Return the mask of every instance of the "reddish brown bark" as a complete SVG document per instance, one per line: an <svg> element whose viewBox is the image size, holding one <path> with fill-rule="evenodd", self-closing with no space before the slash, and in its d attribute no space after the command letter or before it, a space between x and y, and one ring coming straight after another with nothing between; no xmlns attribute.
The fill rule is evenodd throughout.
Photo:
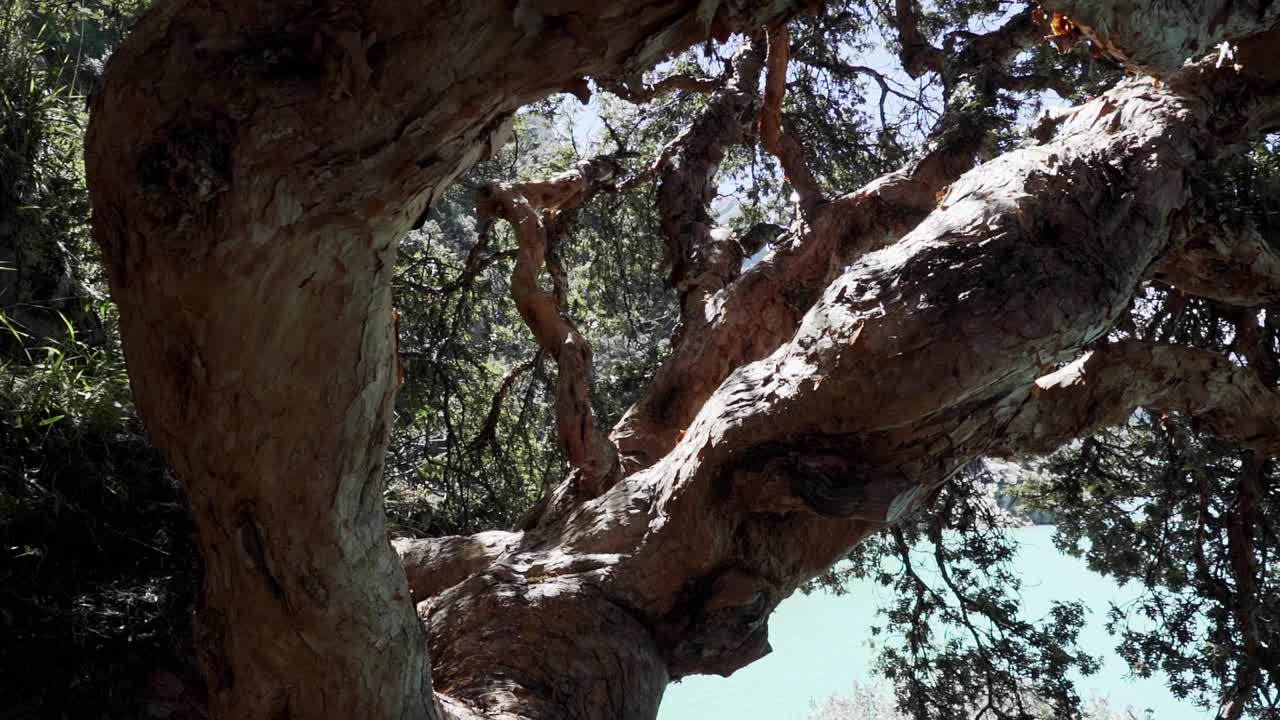
<svg viewBox="0 0 1280 720"><path fill-rule="evenodd" d="M1190 412L1246 442L1273 434L1274 391L1238 392L1235 383L1249 375L1218 359L1159 355L1127 368L1152 374L1101 416L1083 411L1095 395L1061 401L1037 388L1037 377L1101 338L1178 229L1189 173L1206 159L1194 151L1209 138L1237 138L1270 113L1236 77L1195 70L1165 89L1137 80L1071 113L1050 143L1004 155L954 184L934 213L894 245L861 257L835 279L801 321L795 337L762 360L739 367L712 393L670 453L557 522L474 549L492 559L489 568L421 603L435 644L449 647L436 666L439 684L476 705L507 708L546 707L534 689L559 680L576 692L595 692L590 675L551 675L532 659L546 651L532 625L557 638L587 613L623 644L605 652L603 638L593 638L590 652L625 658L650 682L653 674L728 673L767 651L767 614L780 600L870 532L902 516L954 471L982 453L1037 450L1035 431L1051 432L1033 416L1058 402L1066 439L1108 419L1122 419L1140 403ZM478 639L496 615L512 612L523 632L502 642L506 663L500 692L479 681L497 652ZM622 628L618 607L650 632L653 645ZM1159 374L1203 383L1199 392L1180 392ZM429 552L447 540L401 544L404 551ZM1067 393L1071 385L1041 383Z"/></svg>
<svg viewBox="0 0 1280 720"><path fill-rule="evenodd" d="M760 126L762 147L777 158L782 166L786 179L798 197L800 210L807 217L811 215L817 206L827 201L805 160L803 148L783 127L783 107L790 48L790 36L785 26L778 26L769 30L768 39L767 74Z"/></svg>
<svg viewBox="0 0 1280 720"><path fill-rule="evenodd" d="M496 184L486 188L479 210L485 216L502 216L512 227L519 247L510 285L517 308L540 348L557 362L556 416L561 447L577 474L573 483L583 497L595 497L614 483L621 470L617 450L597 424L590 398L592 375L592 350L566 313L562 288L566 283L548 263L557 291L542 290L539 278L554 239L560 234L562 219L619 172L615 162L604 158L578 164L576 168L548 181L508 185Z"/></svg>
<svg viewBox="0 0 1280 720"><path fill-rule="evenodd" d="M88 157L97 232L111 276L139 409L189 491L207 569L200 638L214 717L652 718L668 680L692 673L729 673L767 652L767 617L776 604L874 530L894 521L975 456L1036 449L1037 433L1067 437L1127 411L1083 412L1063 382L1038 391L1036 380L1102 339L1154 263L1183 230L1189 176L1225 148L1278 125L1278 94L1262 80L1204 63L1169 76L1165 85L1131 81L1068 114L1044 143L1010 152L955 180L956 165L923 162L817 208L759 270L720 277L697 338L680 344L647 397L614 432L636 471L545 518L534 530L396 543L397 558L384 534L380 470L395 382L389 280L397 238L455 175L499 141L518 104L580 83L583 73L631 73L710 34L776 24L787 10L775 3L635 2L322 4L241 0L210 6L180 1L158 6L114 59L94 108ZM1168 403L1264 447L1270 427L1234 389L1237 368L1174 357L1175 370L1198 367L1205 392L1170 392L1156 374L1124 403ZM521 308L542 345L563 363L573 331L537 287L538 237L522 242ZM557 182L494 195L508 220L537 228L536 209L572 202L574 182ZM933 150L972 162L972 146L941 144ZM709 227L680 259L714 248ZM747 86L738 86L731 106L751 105ZM597 434L579 436L587 465Z"/></svg>
<svg viewBox="0 0 1280 720"><path fill-rule="evenodd" d="M399 563L384 534L381 474L394 381L390 274L398 237L451 179L502 140L515 108L580 81L584 74L642 68L715 32L777 20L786 3L568 2L554 4L241 1L208 4L176 0L157 5L114 56L94 108L87 150L97 238L104 250L139 410L189 491L207 569L200 634L214 717L435 717L425 643Z"/></svg>
<svg viewBox="0 0 1280 720"><path fill-rule="evenodd" d="M767 356L794 335L798 324L833 278L847 265L865 254L892 244L922 221L936 206L941 191L973 166L980 148L987 143L992 124L981 100L993 98L996 77L1037 36L1026 11L997 31L978 37L971 52L956 62L938 61L949 88L949 105L933 132L923 158L828 203L811 196L809 214L760 262L740 277L721 272L716 283L706 283L701 302L681 314L698 331L680 335L673 351L643 395L614 428L613 437L629 470L647 468L672 449L709 397L734 369ZM690 147L681 146L683 175L674 183L664 177L658 202L668 246L685 253L712 245L705 203L690 207L704 192L714 166L702 160L716 144L705 140ZM718 119L723 114L713 102L686 137L731 137L736 130L694 132L699 127L728 128ZM703 218L700 222L670 222L688 217ZM803 163L793 154L791 165ZM721 253L702 251L713 258Z"/></svg>

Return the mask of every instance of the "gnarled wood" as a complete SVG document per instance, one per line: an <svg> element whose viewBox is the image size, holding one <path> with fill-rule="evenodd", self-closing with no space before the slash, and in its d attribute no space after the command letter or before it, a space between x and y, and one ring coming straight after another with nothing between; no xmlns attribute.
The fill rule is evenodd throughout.
<svg viewBox="0 0 1280 720"><path fill-rule="evenodd" d="M501 143L518 106L580 82L584 74L637 71L714 33L776 21L789 12L788 3L702 3L671 0L539 3L234 0L216 3L168 0L149 12L112 59L93 110L86 151L97 241L102 245L140 414L189 492L207 570L199 626L214 718L436 717L424 639L399 562L386 539L382 505L382 465L395 383L390 281L397 239L456 175Z"/></svg>
<svg viewBox="0 0 1280 720"><path fill-rule="evenodd" d="M1169 252L1153 269L1153 277L1190 294L1208 298L1228 304L1250 308L1280 301L1280 241L1265 235L1251 222L1228 221L1219 224L1195 226L1183 242Z"/></svg>
<svg viewBox="0 0 1280 720"><path fill-rule="evenodd" d="M1198 60L1216 51L1223 42L1234 44L1255 35L1276 29L1280 22L1280 9L1270 3L1253 4L1222 0L1189 3L1107 2L1096 0L1049 0L1042 4L1046 11L1062 13L1102 53L1132 69L1159 77L1176 72L1189 60ZM1252 64L1261 58L1250 53L1238 60ZM1230 67L1237 59L1224 55L1224 63ZM1274 36L1261 43L1271 45L1270 52L1274 53ZM1260 68L1261 72L1270 73L1272 68Z"/></svg>
<svg viewBox="0 0 1280 720"><path fill-rule="evenodd" d="M628 470L647 468L672 449L714 390L738 367L766 356L792 337L803 316L819 298L822 290L845 266L866 254L896 242L935 209L940 192L972 167L993 126L981 98L993 98L1006 65L1036 38L1029 12L1023 12L993 32L975 38L968 49L954 60L940 59L937 65L946 78L949 95L947 108L934 129L924 155L901 170L883 176L856 191L824 203L815 203L805 221L750 270L704 301L710 312L696 313L698 332L682 335L643 396L616 425L612 434ZM672 194L680 201L660 204L661 208L684 207L688 194ZM706 178L696 176L686 187L705 187Z"/></svg>
<svg viewBox="0 0 1280 720"><path fill-rule="evenodd" d="M777 603L871 532L901 517L971 458L997 449L1045 370L1096 342L1125 308L1149 265L1168 246L1187 198L1188 175L1204 161L1208 141L1253 131L1275 111L1236 77L1193 69L1169 88L1133 81L1070 114L1052 142L1003 155L955 183L934 213L896 244L861 257L836 278L804 317L794 337L765 359L739 367L715 390L671 452L556 523L515 537L490 569L420 605L435 642L450 644L449 661L436 667L442 683L478 703L517 708L548 680L542 669L506 666L499 691L480 681L496 652L479 638L498 613L525 613L536 602L554 637L568 628L563 602L616 618L615 606L653 635L655 652L670 675L730 672L767 651L767 616ZM520 637L505 642L512 656L532 656L534 645ZM472 611L479 595L511 598L486 612ZM640 682L649 682L650 660L632 656ZM634 653L632 627L614 631ZM1083 416L1078 432L1096 419Z"/></svg>
<svg viewBox="0 0 1280 720"><path fill-rule="evenodd" d="M784 171L785 178L792 186L799 199L799 207L806 217L810 216L818 205L826 201L824 196L805 159L803 148L783 127L783 105L785 97L785 87L790 49L790 37L786 25L770 28L768 35L767 71L764 100L760 122L761 144L764 149L778 159Z"/></svg>
<svg viewBox="0 0 1280 720"><path fill-rule="evenodd" d="M617 449L597 423L590 398L593 371L591 346L565 312L563 293L543 290L538 279L551 247L551 236L560 234L562 214L571 212L618 173L619 168L610 157L581 162L577 167L550 180L509 185L497 184L486 187L478 206L482 216L501 216L512 225L519 246L511 282L512 294L521 315L542 350L555 359L557 366L556 415L560 444L577 475L574 479L575 495L594 498L614 483L621 471Z"/></svg>
<svg viewBox="0 0 1280 720"><path fill-rule="evenodd" d="M1030 396L1010 421L1003 446L1025 453L1049 452L1080 435L1082 431L1122 423L1140 408L1156 413L1179 412L1189 415L1214 434L1260 451L1273 453L1280 449L1280 395L1261 380L1256 371L1233 364L1227 357L1217 353L1185 347L1130 341L1100 346L1060 370L1038 379Z"/></svg>
<svg viewBox="0 0 1280 720"><path fill-rule="evenodd" d="M381 506L381 465L395 380L389 278L397 238L455 175L496 144L517 105L562 88L581 89L583 73L628 73L708 35L778 23L789 12L782 2L359 3L229 0L215 4L176 1L154 10L114 59L95 107L88 154L97 234L108 264L140 410L189 491L208 571L200 622L213 717L652 718L668 680L695 672L730 673L768 651L767 618L777 603L871 532L899 518L970 459L1001 447L1010 427L1025 426L1036 379L1100 341L1185 220L1190 176L1232 145L1280 125L1280 94L1264 80L1205 62L1172 74L1163 86L1134 80L1069 113L1044 144L1011 151L960 177L939 200L934 186L949 173L923 163L818 208L795 239L712 298L718 309L690 350L678 349L647 398L614 436L632 432L640 470L528 531L398 544L399 559L386 539ZM570 334L525 278L532 327L562 350ZM1209 419L1240 398L1210 387ZM573 201L568 185L546 189L541 208ZM512 194L505 211L520 224L528 215Z"/></svg>

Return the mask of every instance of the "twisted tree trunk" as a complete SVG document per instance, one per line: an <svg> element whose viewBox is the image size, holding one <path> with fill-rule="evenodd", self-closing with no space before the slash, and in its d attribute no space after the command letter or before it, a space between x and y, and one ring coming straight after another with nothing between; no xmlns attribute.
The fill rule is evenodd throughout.
<svg viewBox="0 0 1280 720"><path fill-rule="evenodd" d="M1187 175L1225 147L1276 125L1279 106L1265 81L1206 63L1170 75L1162 86L1135 80L1069 113L1048 142L1007 154L956 180L939 200L936 179L906 172L829 203L807 192L805 217L784 254L757 273L727 278L698 303L739 319L743 303L768 310L764 341L732 353L675 351L681 374L660 374L672 398L682 373L698 400L627 431L652 438L624 478L602 482L530 531L398 543L409 581L384 534L381 472L395 382L390 279L397 238L454 177L499 142L516 107L601 72L627 74L708 36L775 24L789 13L788 3L639 1L534 3L177 1L153 10L113 60L94 109L88 154L97 236L107 260L139 409L188 489L207 566L200 639L214 717L371 717L652 718L668 681L692 673L729 673L767 652L767 618L777 603L871 532L903 515L970 459L1084 431L1100 420L1061 395L1092 383L1037 385L1036 380L1101 336L1181 229ZM1229 413L1232 404L1188 392L1177 401ZM561 354L569 333L548 317L546 345ZM906 211L889 221L872 215L898 197ZM1135 403L1169 397L1150 387L1125 397ZM712 328L685 343L726 340ZM780 274L789 280L784 303L773 297ZM596 450L606 442L593 431L582 434ZM1160 354L1123 356L1134 367ZM723 239L699 230L692 243Z"/></svg>

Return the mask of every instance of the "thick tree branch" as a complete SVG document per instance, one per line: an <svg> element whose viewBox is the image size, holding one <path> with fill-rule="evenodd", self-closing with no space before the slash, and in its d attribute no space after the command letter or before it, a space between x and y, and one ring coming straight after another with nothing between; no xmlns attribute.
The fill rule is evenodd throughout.
<svg viewBox="0 0 1280 720"><path fill-rule="evenodd" d="M785 24L768 29L767 73L764 98L760 123L761 146L778 159L783 169L785 177L798 196L801 213L806 218L811 218L816 207L826 201L824 196L805 159L803 147L783 127L783 110L790 45L790 36Z"/></svg>
<svg viewBox="0 0 1280 720"><path fill-rule="evenodd" d="M684 333L640 400L621 419L611 435L623 455L627 473L650 466L673 448L712 393L736 368L766 356L788 340L833 273L846 262L895 241L922 220L936 205L938 191L955 179L966 165L934 159L951 151L943 147L912 168L887 175L861 189L821 206L812 222L797 235L783 239L778 247L736 280L709 296L703 307L713 310L698 317L698 332Z"/></svg>
<svg viewBox="0 0 1280 720"><path fill-rule="evenodd" d="M436 595L477 573L483 571L496 560L514 547L519 534L499 531L490 531L467 536L452 536L420 539L400 538L393 541L393 545L400 557L406 570L408 584L414 601L418 602Z"/></svg>
<svg viewBox="0 0 1280 720"><path fill-rule="evenodd" d="M532 633L537 618L556 617L563 602L591 608L611 628L617 607L652 630L653 650L673 677L692 672L729 672L767 649L765 618L778 601L883 523L896 521L956 470L993 447L1019 413L1041 369L1097 341L1125 308L1148 265L1163 251L1187 194L1187 175L1207 159L1194 150L1255 128L1261 93L1228 77L1193 69L1176 90L1133 81L1073 112L1052 143L1006 154L956 182L933 214L894 246L864 256L843 271L806 315L793 339L767 358L735 370L710 397L674 448L649 469L632 475L555 525L529 533L491 570L434 597L426 611L434 644L445 647L441 666L450 678L477 677L505 653L541 653L518 632L498 650L468 640L488 624L500 598L517 598L501 608L514 627ZM515 664L507 687L535 687L547 681L542 665ZM464 682L471 697L502 701L502 691ZM650 668L643 657L631 656L636 667Z"/></svg>
<svg viewBox="0 0 1280 720"><path fill-rule="evenodd" d="M103 250L139 411L189 493L207 571L199 622L212 718L432 718L440 716L420 622L411 610L407 582L387 540L382 505L382 470L395 388L390 286L397 240L458 175L503 142L517 107L598 75L639 71L710 36L781 21L794 10L789 3L635 0L582 3L360 3L236 0L214 3L172 0L156 4L113 55L92 112L86 155L96 238ZM640 667L615 684L613 718L649 717L666 680L664 668ZM477 682L495 692L494 663L482 675L447 676L445 690ZM610 684L597 670L579 689L585 698Z"/></svg>
<svg viewBox="0 0 1280 720"><path fill-rule="evenodd" d="M727 147L745 142L751 132L748 120L758 99L757 88L763 62L763 49L757 41L739 47L730 62L730 77L724 87L714 93L701 113L679 136L665 147L655 165L657 172L657 205L664 242L666 264L670 266L669 282L677 290L680 300L680 322L676 332L675 345L690 332L698 333L705 322L707 300L738 277L745 254L739 239L726 228L717 228L708 210L715 193L715 177Z"/></svg>
<svg viewBox="0 0 1280 720"><path fill-rule="evenodd" d="M865 254L897 241L935 209L940 192L971 168L993 125L984 100L995 88L990 82L1034 35L1029 11L1014 16L1000 29L971 41L948 74L958 79L923 156L900 171L883 176L859 190L818 206L805 227L706 304L714 309L697 331L677 344L641 400L626 413L612 433L629 472L647 467L671 450L714 390L737 368L768 355L793 336L801 320L836 273Z"/></svg>
<svg viewBox="0 0 1280 720"><path fill-rule="evenodd" d="M1274 80L1276 36L1272 33L1280 22L1280 8L1271 3L1253 4L1219 0L1203 3L1143 3L1139 12L1132 4L1089 0L1048 0L1042 4L1046 11L1062 13L1101 52L1132 70L1160 77L1176 72L1189 59L1198 59L1216 51L1222 42L1237 43L1241 50L1226 64L1240 63L1251 73Z"/></svg>
<svg viewBox="0 0 1280 720"><path fill-rule="evenodd" d="M1006 448L1026 452L1047 452L1103 426L1122 424L1139 407L1153 413L1183 412L1208 431L1244 446L1271 453L1280 448L1280 393L1262 382L1255 369L1240 367L1219 353L1180 346L1127 341L1095 348L1061 370L1036 380L1036 389L1012 418L1007 431Z"/></svg>
<svg viewBox="0 0 1280 720"><path fill-rule="evenodd" d="M1190 230L1185 241L1170 251L1153 269L1153 277L1190 294L1237 306L1252 307L1280 301L1280 240L1263 234L1254 224L1247 220L1200 224Z"/></svg>
<svg viewBox="0 0 1280 720"><path fill-rule="evenodd" d="M327 5L232 1L162 5L115 57L96 109L90 156L97 230L111 273L140 408L189 490L208 567L202 635L214 717L354 717L652 718L668 680L694 672L728 673L767 652L767 617L779 601L875 529L899 518L958 468L997 444L1041 372L1102 338L1167 243L1187 200L1188 177L1221 150L1276 125L1275 89L1202 65L1174 75L1163 87L1132 81L1070 114L1049 143L1005 154L955 182L935 210L893 245L837 265L834 252L847 241L848 206L816 212L811 238L830 244L792 274L807 280L785 309L763 302L766 345L737 352L764 358L727 372L689 413L690 421L652 465L535 530L439 543L412 566L423 625L408 611L409 585L386 540L381 511L381 466L393 393L389 282L396 238L449 181L491 147L519 103L580 83L583 75L644 66L707 35L783 20L753 3L581 2L538 11L532 3ZM536 302L534 323L563 348L572 334ZM497 204L525 229L533 206L513 194ZM426 627L435 663L427 663L421 628Z"/></svg>
<svg viewBox="0 0 1280 720"><path fill-rule="evenodd" d="M621 78L597 78L596 80L602 89L624 100L637 104L644 104L677 91L707 94L714 92L724 86L726 77L712 78L700 77L685 73L676 73L665 77L655 83L645 84L641 75L633 75Z"/></svg>

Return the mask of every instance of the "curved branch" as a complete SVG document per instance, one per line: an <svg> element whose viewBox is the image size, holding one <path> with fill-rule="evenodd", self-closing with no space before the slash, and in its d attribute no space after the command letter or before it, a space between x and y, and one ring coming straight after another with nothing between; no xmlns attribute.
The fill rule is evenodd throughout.
<svg viewBox="0 0 1280 720"><path fill-rule="evenodd" d="M628 699L690 672L730 672L767 649L767 616L780 600L886 522L894 522L961 467L997 444L1044 368L1098 341L1127 306L1146 269L1164 250L1188 195L1187 186L1220 138L1235 138L1268 97L1226 75L1193 68L1184 83L1128 82L1069 116L1052 142L1004 154L954 183L934 212L892 247L861 256L829 281L788 341L762 360L736 369L706 400L674 447L649 469L625 478L603 496L524 536L520 548L426 603L432 646L440 648L439 678L471 699L510 709L520 703L535 717L585 716L536 691L552 683L570 699L591 692L622 698L592 665L605 663L628 678ZM565 663L552 678L546 657L597 657L604 646L603 663Z"/></svg>
<svg viewBox="0 0 1280 720"><path fill-rule="evenodd" d="M783 169L786 180L791 184L798 196L802 216L810 219L815 208L826 200L804 157L804 149L783 127L782 110L785 92L789 54L790 36L785 24L768 29L767 77L760 126L761 143L764 149L778 159Z"/></svg>
<svg viewBox="0 0 1280 720"><path fill-rule="evenodd" d="M699 332L684 336L661 367L643 397L621 419L611 435L623 455L627 473L649 467L673 448L706 400L736 368L767 356L793 336L803 316L812 306L834 274L866 254L897 241L936 208L941 192L974 165L976 156L993 126L990 112L970 94L953 92L946 112L935 127L924 155L903 169L884 176L851 193L819 206L794 236L705 304L715 311L701 315ZM1017 49L1033 37L1029 11L1014 16L999 29L972 41L969 49L955 65L957 77L988 78L1016 55ZM990 90L989 81L970 83Z"/></svg>
<svg viewBox="0 0 1280 720"><path fill-rule="evenodd" d="M549 232L558 230L561 213L574 209L618 173L618 167L610 157L581 162L577 167L548 181L488 186L476 203L482 215L501 217L512 225L519 248L511 281L512 294L521 315L542 350L555 359L558 367L556 410L560 444L570 464L577 470L576 489L581 496L595 497L612 485L620 471L617 449L598 427L590 398L592 367L591 347L564 312L561 293L544 291L539 282L540 272L548 262Z"/></svg>
<svg viewBox="0 0 1280 720"><path fill-rule="evenodd" d="M901 47L899 55L904 68L911 77L918 78L930 71L941 72L946 62L946 55L926 39L919 28L918 12L914 0L896 0L893 23L897 28Z"/></svg>
<svg viewBox="0 0 1280 720"><path fill-rule="evenodd" d="M1063 369L1036 380L1035 389L1009 423L1005 445L996 452L1048 452L1081 435L1104 426L1120 424L1139 408L1152 412L1184 412L1213 433L1249 448L1271 453L1280 448L1280 394L1262 382L1256 371L1236 365L1218 353L1181 346L1147 343L1135 340L1106 345L1087 353Z"/></svg>
<svg viewBox="0 0 1280 720"><path fill-rule="evenodd" d="M730 61L731 75L726 84L711 97L703 110L688 128L664 148L655 164L657 171L657 204L665 251L664 263L670 266L669 282L679 293L681 315L673 344L678 345L685 334L698 331L705 321L707 299L738 277L745 255L739 240L726 229L716 227L708 208L715 192L715 177L727 147L747 142L750 128L746 121L758 98L757 87L763 62L763 51L759 43L751 42L740 47Z"/></svg>
<svg viewBox="0 0 1280 720"><path fill-rule="evenodd" d="M636 75L620 78L597 78L596 80L602 89L626 101L637 104L644 104L677 91L707 94L714 92L724 86L726 77L712 78L700 77L685 73L676 73L665 77L652 84L645 84L642 76Z"/></svg>
<svg viewBox="0 0 1280 720"><path fill-rule="evenodd" d="M727 286L709 295L702 306L711 310L696 315L698 332L683 333L638 402L620 419L611 436L623 455L626 473L648 468L673 448L712 393L737 368L768 355L792 337L801 320L835 272L846 263L895 241L926 217L937 204L937 193L968 167L963 162L946 162L952 148L943 146L910 169L894 172L819 208L813 220Z"/></svg>
<svg viewBox="0 0 1280 720"><path fill-rule="evenodd" d="M1263 235L1252 222L1245 221L1230 227L1225 223L1203 224L1191 230L1186 241L1169 252L1153 269L1153 277L1190 294L1237 306L1252 307L1280 301L1280 239Z"/></svg>

